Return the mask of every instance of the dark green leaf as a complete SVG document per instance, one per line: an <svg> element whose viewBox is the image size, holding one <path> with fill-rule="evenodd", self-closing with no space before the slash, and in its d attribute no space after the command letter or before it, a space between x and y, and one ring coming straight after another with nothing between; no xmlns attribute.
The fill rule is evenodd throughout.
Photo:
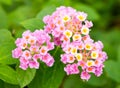
<svg viewBox="0 0 120 88"><path fill-rule="evenodd" d="M0 87L4 88L4 83L0 78Z"/></svg>
<svg viewBox="0 0 120 88"><path fill-rule="evenodd" d="M92 86L87 84L87 82L83 82L80 77L79 75L71 75L67 77L66 78L64 81L63 88L95 88Z"/></svg>
<svg viewBox="0 0 120 88"><path fill-rule="evenodd" d="M3 82L4 88L21 88L17 85L10 84L5 82L4 84ZM0 85L0 87L1 87L1 86ZM3 88L3 87L2 86L2 88Z"/></svg>
<svg viewBox="0 0 120 88"><path fill-rule="evenodd" d="M99 77L94 76L96 75L91 75L91 77L89 81L87 83L94 86L104 86L107 82L108 81L104 75L103 75Z"/></svg>
<svg viewBox="0 0 120 88"><path fill-rule="evenodd" d="M111 45L116 45L120 44L119 38L120 34L119 28L114 28L113 30L107 33L104 33L103 39L104 37L105 41L109 42ZM111 36L112 36L112 37L111 38Z"/></svg>
<svg viewBox="0 0 120 88"><path fill-rule="evenodd" d="M115 80L115 81L120 83L120 70L119 66L120 68L120 63L118 62L114 62L116 61L108 60L110 61L106 61L105 66L105 71L107 72L107 76L114 80Z"/></svg>
<svg viewBox="0 0 120 88"><path fill-rule="evenodd" d="M116 60L117 60L117 48L109 43L107 42L102 41L104 45L104 46L103 50L106 51L107 54L109 59Z"/></svg>

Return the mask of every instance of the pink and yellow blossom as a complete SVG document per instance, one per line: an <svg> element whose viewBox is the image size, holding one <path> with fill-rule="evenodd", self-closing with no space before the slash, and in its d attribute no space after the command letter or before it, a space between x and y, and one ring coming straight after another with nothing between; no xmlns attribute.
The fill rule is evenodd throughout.
<svg viewBox="0 0 120 88"><path fill-rule="evenodd" d="M51 42L51 38L45 31L41 30L37 30L33 32L31 32L28 30L26 31L22 34L22 38L19 38L15 41L17 48L12 51L12 54L13 58L19 58L20 62L20 66L18 66L24 70L26 70L29 66L29 68L33 68L38 69L40 65L40 62L39 64L38 59L44 62L45 64L46 62L46 65L51 67L54 63L54 58L47 52L50 50L54 49L54 44L55 43Z"/></svg>

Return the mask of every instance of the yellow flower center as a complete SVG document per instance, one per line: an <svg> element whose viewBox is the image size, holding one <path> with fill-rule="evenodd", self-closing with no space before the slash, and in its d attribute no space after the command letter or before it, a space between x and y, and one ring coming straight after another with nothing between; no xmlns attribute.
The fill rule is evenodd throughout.
<svg viewBox="0 0 120 88"><path fill-rule="evenodd" d="M92 48L93 47L89 44L86 44L85 47L86 50L91 50Z"/></svg>
<svg viewBox="0 0 120 88"><path fill-rule="evenodd" d="M79 17L78 15L78 19L81 21L84 21L84 17L80 15Z"/></svg>
<svg viewBox="0 0 120 88"><path fill-rule="evenodd" d="M85 35L87 35L89 33L89 29L87 27L83 27L81 30L81 33Z"/></svg>
<svg viewBox="0 0 120 88"><path fill-rule="evenodd" d="M96 59L98 57L98 53L94 51L92 51L91 56L91 58Z"/></svg>
<svg viewBox="0 0 120 88"><path fill-rule="evenodd" d="M69 38L72 36L72 32L68 30L67 29L64 33L65 36Z"/></svg>
<svg viewBox="0 0 120 88"><path fill-rule="evenodd" d="M94 61L87 61L87 66L89 67L94 65Z"/></svg>
<svg viewBox="0 0 120 88"><path fill-rule="evenodd" d="M64 22L66 22L70 20L70 17L68 16L64 16L63 19Z"/></svg>
<svg viewBox="0 0 120 88"><path fill-rule="evenodd" d="M79 53L75 55L75 56L78 61L82 60L82 54Z"/></svg>
<svg viewBox="0 0 120 88"><path fill-rule="evenodd" d="M81 35L76 34L74 35L73 36L73 40L75 41L80 39L81 37Z"/></svg>
<svg viewBox="0 0 120 88"><path fill-rule="evenodd" d="M77 48L73 47L75 48L71 48L71 52L72 54L76 54L77 52Z"/></svg>
<svg viewBox="0 0 120 88"><path fill-rule="evenodd" d="M83 31L85 34L87 31L87 29L84 28Z"/></svg>

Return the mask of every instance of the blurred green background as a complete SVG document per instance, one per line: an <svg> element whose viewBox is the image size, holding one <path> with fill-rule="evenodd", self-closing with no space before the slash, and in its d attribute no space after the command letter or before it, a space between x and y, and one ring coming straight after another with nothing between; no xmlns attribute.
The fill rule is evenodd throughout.
<svg viewBox="0 0 120 88"><path fill-rule="evenodd" d="M90 33L91 37L95 40L101 40L104 44L104 51L106 51L108 55L108 59L105 63L104 73L103 73L101 77L98 78L93 75L89 81L88 82L84 82L80 79L78 75L65 76L62 80L59 85L59 88L120 88L120 0L0 0L0 29L5 29L9 30L14 38L20 37L22 32L26 30L26 28L28 28L32 30L35 30L32 28L36 28L43 27L43 23L40 23L40 27L38 22L42 19L44 15L50 14L54 11L54 7L58 7L62 5L66 6L70 6L78 10L79 11L83 11L87 13L88 13L88 19L92 21L93 21L94 26L90 29L92 29ZM0 85L2 85L6 88L19 88L18 86L12 85L7 83L0 80ZM25 87L26 88L41 88L38 81L38 84L34 84L34 87L33 85L35 78L30 84ZM35 19L38 18L39 20ZM37 86L35 85L39 85L40 86ZM57 83L57 78L56 81Z"/></svg>

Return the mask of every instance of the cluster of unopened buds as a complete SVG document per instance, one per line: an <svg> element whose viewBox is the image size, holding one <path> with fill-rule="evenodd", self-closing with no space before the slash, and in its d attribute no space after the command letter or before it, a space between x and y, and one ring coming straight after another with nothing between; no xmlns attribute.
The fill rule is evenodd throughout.
<svg viewBox="0 0 120 88"><path fill-rule="evenodd" d="M61 54L61 60L66 66L64 67L64 71L68 74L66 75L75 74L80 74L81 79L86 80L87 80L91 77L90 73L94 73L96 76L100 76L102 74L102 70L104 66L103 63L107 58L107 54L103 51L102 52L103 46L103 45L101 41L94 42L94 40L90 38L89 34L90 30L90 29L93 25L91 21L86 20L87 16L87 14L83 12L79 12L74 9L70 7L66 7L62 6L58 8L57 8L55 12L51 15L48 15L43 18L43 20L46 25L44 26L44 30L36 30L36 31L32 33L29 31L24 32L22 38L18 38L16 41L17 48L14 50L13 51L13 57L16 58L20 58L20 67L24 69L28 68L28 66L31 68L38 68L39 66L38 59L39 59L44 62L49 66L52 66L54 62L54 60L52 56L48 53L48 51L54 49L54 45L58 46L62 46L61 47L64 52L64 54ZM50 42L51 38L48 34L52 35L53 41L54 42Z"/></svg>

